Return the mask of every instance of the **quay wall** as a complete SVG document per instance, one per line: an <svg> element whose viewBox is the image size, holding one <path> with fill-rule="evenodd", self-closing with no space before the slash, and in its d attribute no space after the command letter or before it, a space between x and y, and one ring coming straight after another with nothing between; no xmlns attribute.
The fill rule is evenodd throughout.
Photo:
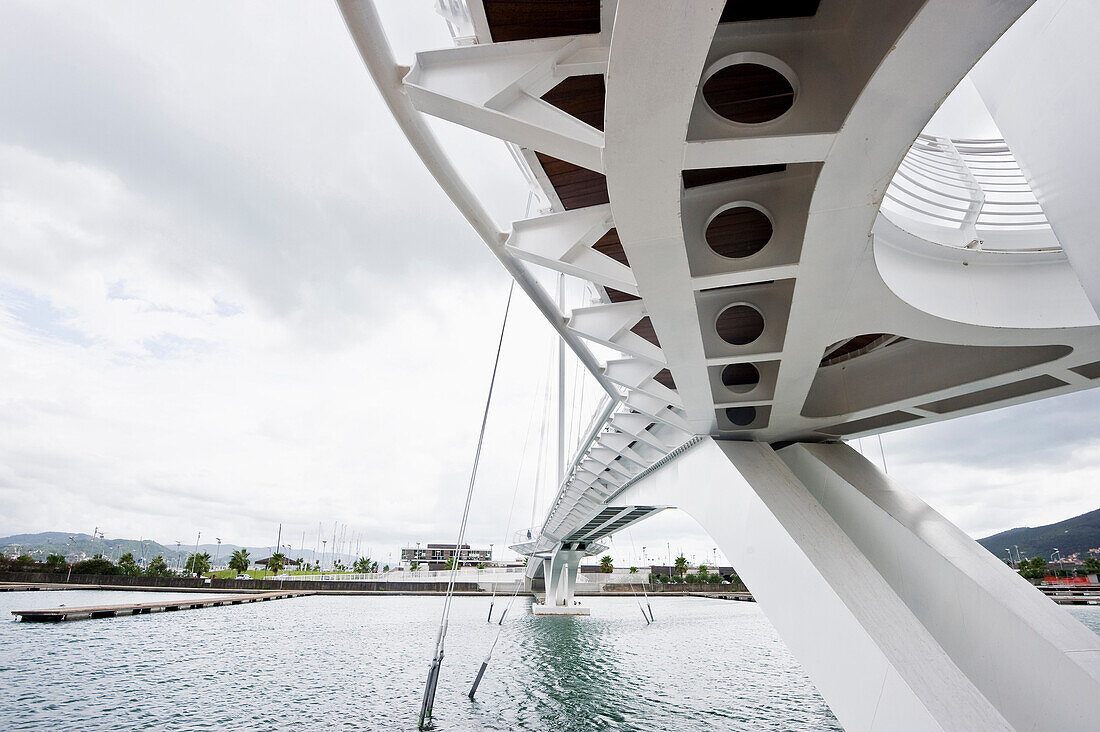
<svg viewBox="0 0 1100 732"><path fill-rule="evenodd" d="M374 592L398 594L430 594L445 593L448 582L417 582L321 581L281 580L264 579L254 580L214 579L209 583L197 578L163 577L112 575L82 575L74 574L66 581L66 573L32 572L28 573L0 572L0 582L35 584L76 585L92 585L118 589L134 588L181 589L263 591L293 590L298 591L351 592ZM475 582L455 582L455 592L484 594Z"/></svg>
<svg viewBox="0 0 1100 732"><path fill-rule="evenodd" d="M269 591L286 590L322 592L349 592L407 594L440 594L447 590L447 582L421 582L281 580L266 579L256 580L214 579L208 584L197 578L74 574L66 581L66 573L32 572L0 572L0 582L84 586L92 585L109 589L146 588L221 591ZM643 591L655 595L681 595L703 593L747 592L743 583L723 584L633 584L610 583L598 588L590 588L580 585L576 594L590 596L614 596L639 594ZM455 591L464 594L490 594L473 582L455 582Z"/></svg>

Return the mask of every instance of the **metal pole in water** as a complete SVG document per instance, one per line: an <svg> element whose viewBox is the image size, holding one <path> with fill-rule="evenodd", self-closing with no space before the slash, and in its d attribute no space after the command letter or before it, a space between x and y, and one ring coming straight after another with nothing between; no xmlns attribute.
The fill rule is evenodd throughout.
<svg viewBox="0 0 1100 732"><path fill-rule="evenodd" d="M473 683L472 687L468 693L469 699L474 699L476 691L486 671L488 663L488 658L482 664Z"/></svg>
<svg viewBox="0 0 1100 732"><path fill-rule="evenodd" d="M426 684L419 722L419 729L424 730L426 723L430 722L440 667L443 659L444 642L449 621L449 613L454 590L455 581L460 562L462 543L465 536L473 493L476 483L479 464L501 354L514 288L514 281L510 286L487 395L470 477L463 514L460 523L458 537L455 543L454 560L451 567L437 639L435 655Z"/></svg>

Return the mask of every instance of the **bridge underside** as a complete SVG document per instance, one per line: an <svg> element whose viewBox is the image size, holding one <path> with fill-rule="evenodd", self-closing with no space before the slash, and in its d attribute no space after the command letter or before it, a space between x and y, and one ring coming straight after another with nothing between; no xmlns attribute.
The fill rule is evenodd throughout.
<svg viewBox="0 0 1100 732"><path fill-rule="evenodd" d="M1000 105L1020 165L1005 146L921 137L936 107L1029 6L1032 0L832 0L672 2L665 0L457 0L439 4L459 47L419 53L407 74L393 60L372 5L364 0L339 0L357 45L387 103L436 180L606 393L540 530L518 549L529 556L528 577L548 576L552 602L568 603L579 557L599 550L594 542L671 504L691 513L722 547L847 730L1083 729L1100 692L1098 639L917 498L897 487L839 441L1100 386L1100 297L1090 204L1064 191L1089 192L1094 158L1064 140L1088 141L1095 114L1077 119L1065 108L1032 124L1033 110L1082 95L1039 66L1000 83L995 74L982 77L983 97L1016 91L1016 79L1039 75L1028 97ZM425 125L423 114L445 119L508 142L541 205L538 214L501 232L463 182ZM997 178L1038 170L1043 185L1024 197L1036 223L1014 229L982 209L985 194L965 159L991 155ZM923 204L894 185L905 170L920 198L932 177L963 175L967 191L949 197L958 227L915 225L904 207ZM563 273L597 294L593 301L567 311L538 283L538 273ZM1067 58L1078 46L1048 41L1043 48ZM600 364L591 343L621 355ZM1071 24L1064 19L1042 24L1048 34ZM1012 242L1013 251L983 248L985 242ZM883 198L893 196L893 216L881 215Z"/></svg>

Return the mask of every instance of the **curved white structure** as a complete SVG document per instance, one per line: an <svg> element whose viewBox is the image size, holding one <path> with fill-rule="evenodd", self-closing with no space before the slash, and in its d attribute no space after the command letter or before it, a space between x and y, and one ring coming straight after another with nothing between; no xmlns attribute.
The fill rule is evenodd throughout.
<svg viewBox="0 0 1100 732"><path fill-rule="evenodd" d="M1028 121L1028 104L1051 104L1051 91L1035 84L1028 103L1017 105L989 59L975 78L1008 142L920 136L938 105L1030 5L1026 0L789 0L784 2L624 0L448 0L439 4L459 47L419 53L410 69L396 65L370 0L339 0L349 29L387 104L439 184L607 392L537 537L520 547L534 558L528 575L545 575L550 603L568 604L577 562L599 539L672 504L688 508L722 546L847 729L1076 729L1091 719L1081 701L1100 693L1100 641L913 496L905 494L838 441L1087 388L1100 384L1095 247L1083 245L1079 203L1082 163ZM491 221L429 132L425 113L501 138L510 145L546 211L503 232ZM533 275L536 267L586 281L599 298L589 306L563 313ZM779 587L763 570L764 555L800 581ZM1022 702L1035 676L1066 681ZM1075 28L1045 21L1042 32L1059 42ZM588 345L616 349L622 357L600 363ZM1069 132L1098 118L1091 114L1062 123Z"/></svg>

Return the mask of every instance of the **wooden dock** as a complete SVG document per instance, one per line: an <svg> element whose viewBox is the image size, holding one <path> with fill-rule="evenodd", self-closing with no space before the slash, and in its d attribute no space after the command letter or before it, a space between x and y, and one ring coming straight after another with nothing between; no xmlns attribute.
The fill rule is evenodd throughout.
<svg viewBox="0 0 1100 732"><path fill-rule="evenodd" d="M187 599L146 603L138 603L76 607L62 607L34 610L13 610L12 614L18 616L22 622L54 622L136 615L230 605L235 605L312 595L312 592L292 591L269 592L201 599Z"/></svg>

